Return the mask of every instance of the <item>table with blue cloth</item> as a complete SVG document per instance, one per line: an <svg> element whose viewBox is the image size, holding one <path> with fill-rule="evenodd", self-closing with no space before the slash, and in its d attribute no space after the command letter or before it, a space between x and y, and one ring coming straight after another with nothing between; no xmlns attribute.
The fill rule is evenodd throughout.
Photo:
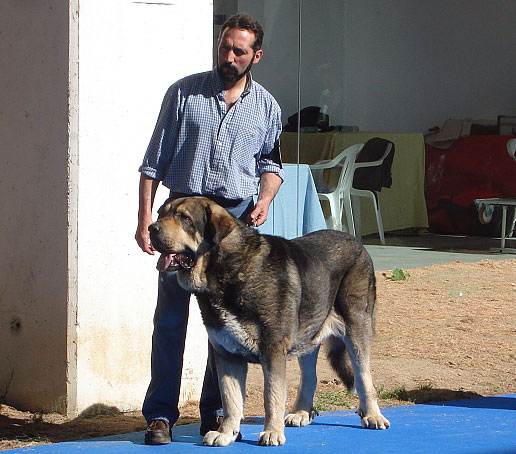
<svg viewBox="0 0 516 454"><path fill-rule="evenodd" d="M283 164L286 177L270 207L267 221L257 229L260 233L275 235L290 239L315 231L322 230L327 228L311 172L309 166L305 164Z"/></svg>

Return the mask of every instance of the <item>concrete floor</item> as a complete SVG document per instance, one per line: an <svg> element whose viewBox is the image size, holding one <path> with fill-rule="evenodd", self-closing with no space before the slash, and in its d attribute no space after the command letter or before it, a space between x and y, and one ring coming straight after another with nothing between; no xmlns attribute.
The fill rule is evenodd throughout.
<svg viewBox="0 0 516 454"><path fill-rule="evenodd" d="M428 233L409 235L393 235L386 232L386 245L381 245L377 235L363 236L362 241L372 258L376 270L408 269L421 267L433 264L447 263L455 261L466 262L474 262L487 259L496 260L516 259L516 254L510 253L491 252L490 248L500 247L500 239L498 238L439 235ZM506 247L516 247L516 239L507 241Z"/></svg>

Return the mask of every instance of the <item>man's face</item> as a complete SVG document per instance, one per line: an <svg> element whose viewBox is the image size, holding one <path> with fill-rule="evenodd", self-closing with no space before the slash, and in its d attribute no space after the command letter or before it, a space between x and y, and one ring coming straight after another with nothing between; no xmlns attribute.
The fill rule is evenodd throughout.
<svg viewBox="0 0 516 454"><path fill-rule="evenodd" d="M252 47L255 40L255 34L245 29L232 28L234 29L226 29L220 39L218 45L218 60L217 69L220 76L224 82L235 83L250 71L252 65L258 62L261 57L262 53L261 49L255 52Z"/></svg>

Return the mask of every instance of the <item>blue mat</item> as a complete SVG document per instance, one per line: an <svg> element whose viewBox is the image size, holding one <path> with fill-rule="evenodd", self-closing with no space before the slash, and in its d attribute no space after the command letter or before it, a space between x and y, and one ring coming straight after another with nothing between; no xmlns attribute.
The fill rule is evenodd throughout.
<svg viewBox="0 0 516 454"><path fill-rule="evenodd" d="M223 452L242 453L267 451L300 454L305 452L316 453L402 453L419 454L429 453L466 454L516 454L516 394L440 403L386 408L381 410L391 423L391 428L384 431L377 431L362 429L357 415L352 411L322 413L311 425L303 428L286 428L285 433L288 442L282 447L266 448L257 445L258 434L262 430L263 418L257 418L254 423L241 425L243 440L225 448L203 447L198 424L174 427L173 441L170 445L152 447L143 445L143 432L75 442L69 442L12 450L8 452L66 453L85 452L98 454L106 452L117 453L133 452L180 453Z"/></svg>

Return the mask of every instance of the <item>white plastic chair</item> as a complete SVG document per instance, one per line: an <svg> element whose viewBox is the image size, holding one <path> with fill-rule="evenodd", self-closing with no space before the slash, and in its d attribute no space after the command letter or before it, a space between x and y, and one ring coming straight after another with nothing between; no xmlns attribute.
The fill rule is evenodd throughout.
<svg viewBox="0 0 516 454"><path fill-rule="evenodd" d="M312 170L318 171L326 169L330 169L338 166L342 167L337 187L324 189L320 183L321 176L313 177L317 186L319 182L318 196L320 200L328 200L330 207L330 217L327 221L328 227L333 229L342 230L342 211L344 210L346 214L348 232L355 237L360 230L360 215L354 216L352 201L352 196L372 198L378 229L381 244L385 245L385 240L379 200L379 196L377 191L362 189L357 189L353 187L353 178L356 170L360 168L381 166L391 151L393 144L389 142L386 147L385 151L380 159L368 162L356 162L356 158L364 146L364 144L358 144L347 148L331 161L315 164L310 166Z"/></svg>
<svg viewBox="0 0 516 454"><path fill-rule="evenodd" d="M337 156L333 159L329 161L320 161L310 166L318 192L318 199L328 201L330 208L330 217L326 220L328 228L338 230L342 230L342 216L343 204L346 208L346 217L349 223L353 218L352 211L348 212L349 206L343 203L345 196L345 192L349 195L353 174L353 165L360 150L363 148L364 144L357 144L349 147L344 150ZM336 187L325 187L323 183L323 174L325 170L335 169L333 168L340 168L340 173L337 185ZM354 235L355 230L353 226L352 231ZM348 225L348 232L351 232Z"/></svg>

